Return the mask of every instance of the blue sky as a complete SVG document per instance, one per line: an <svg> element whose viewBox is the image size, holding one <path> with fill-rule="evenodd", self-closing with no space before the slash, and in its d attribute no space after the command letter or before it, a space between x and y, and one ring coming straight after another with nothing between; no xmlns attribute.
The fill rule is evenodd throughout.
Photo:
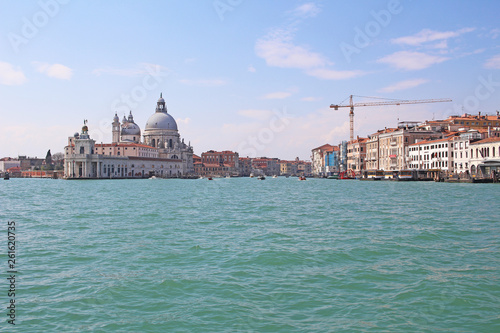
<svg viewBox="0 0 500 333"><path fill-rule="evenodd" d="M0 128L0 157L22 155L45 156L46 151L61 152L69 136L80 130L84 119L88 119L91 136L99 142L111 142L110 124L116 111L120 117L132 110L136 123L143 129L162 91L169 111L177 121L181 136L192 143L197 154L210 149L239 151L240 155L309 159L311 149L326 143L336 144L349 138L348 108L333 111L328 105L342 103L350 94L395 99L420 99L451 98L454 102L380 107L362 107L355 109L355 135L365 136L385 127L395 126L398 120L419 121L445 118L449 115L478 112L494 114L500 107L500 1L494 1L295 1L208 0L204 1L87 1L65 0L15 1L0 0L0 110L2 117ZM371 100L359 97L355 101Z"/></svg>

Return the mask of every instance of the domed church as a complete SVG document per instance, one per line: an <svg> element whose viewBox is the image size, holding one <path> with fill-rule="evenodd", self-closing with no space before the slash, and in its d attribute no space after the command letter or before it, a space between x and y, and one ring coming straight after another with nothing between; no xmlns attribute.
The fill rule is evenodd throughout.
<svg viewBox="0 0 500 333"><path fill-rule="evenodd" d="M193 148L190 144L186 144L179 134L176 121L168 112L165 101L160 93L155 112L148 119L144 132L144 141L141 143L141 128L135 123L131 110L127 119L124 115L121 124L117 114L113 117L112 130L112 144L97 144L89 136L86 120L81 135L77 133L73 136L68 138L68 144L65 148L65 177L70 179L75 178L140 178L154 175L162 177L182 177L194 173L193 160Z"/></svg>

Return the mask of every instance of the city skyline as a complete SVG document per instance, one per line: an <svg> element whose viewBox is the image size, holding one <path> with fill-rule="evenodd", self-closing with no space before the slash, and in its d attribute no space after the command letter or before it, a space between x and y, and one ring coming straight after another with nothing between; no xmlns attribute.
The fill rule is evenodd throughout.
<svg viewBox="0 0 500 333"><path fill-rule="evenodd" d="M495 1L483 1L480 6L467 2L445 1L364 1L338 4L325 1L277 1L272 3L220 0L193 4L177 1L128 2L124 5L116 1L98 3L63 0L41 0L21 2L0 2L6 10L0 12L0 105L3 117L1 157L24 155L43 157L49 148L53 153L62 152L68 137L80 130L84 119L88 119L89 135L98 142L111 142L111 122L116 111L120 119L132 111L136 122L143 130L161 92L165 99L168 111L176 120L182 137L191 142L197 155L209 150L233 150L243 157L268 156L291 160L297 157L309 159L311 150L325 143L336 144L349 138L348 108L335 111L328 106L344 102L350 94L395 99L451 98L454 102L416 105L360 108L355 110L354 135L365 136L387 126L396 126L398 121L423 121L467 113L494 114L500 107L500 26L496 17L500 4Z"/></svg>

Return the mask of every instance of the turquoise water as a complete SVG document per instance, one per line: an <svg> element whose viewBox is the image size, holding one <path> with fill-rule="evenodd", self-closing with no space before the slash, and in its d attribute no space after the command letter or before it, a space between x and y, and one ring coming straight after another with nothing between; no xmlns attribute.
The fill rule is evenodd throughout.
<svg viewBox="0 0 500 333"><path fill-rule="evenodd" d="M496 184L454 184L427 182L371 182L281 178L261 180L246 178L203 180L128 180L76 181L29 179L0 180L0 220L6 234L8 220L16 221L16 326L0 322L0 331L15 332L500 332L500 186ZM2 279L0 286L4 321L6 317L8 280ZM7 259L5 255L1 270L7 277ZM8 239L4 236L0 246L6 248Z"/></svg>

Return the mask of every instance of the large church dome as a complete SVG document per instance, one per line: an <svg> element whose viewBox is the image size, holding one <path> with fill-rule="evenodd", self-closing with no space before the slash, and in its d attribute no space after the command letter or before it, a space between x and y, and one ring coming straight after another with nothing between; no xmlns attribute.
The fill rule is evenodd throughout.
<svg viewBox="0 0 500 333"><path fill-rule="evenodd" d="M145 130L173 130L178 131L177 125L175 120L168 112L165 104L165 100L163 99L161 94L159 100L158 98L156 112L150 117L146 123Z"/></svg>
<svg viewBox="0 0 500 333"><path fill-rule="evenodd" d="M171 130L178 130L176 122L172 116L166 112L156 112L147 121L145 129L148 130L158 129Z"/></svg>

